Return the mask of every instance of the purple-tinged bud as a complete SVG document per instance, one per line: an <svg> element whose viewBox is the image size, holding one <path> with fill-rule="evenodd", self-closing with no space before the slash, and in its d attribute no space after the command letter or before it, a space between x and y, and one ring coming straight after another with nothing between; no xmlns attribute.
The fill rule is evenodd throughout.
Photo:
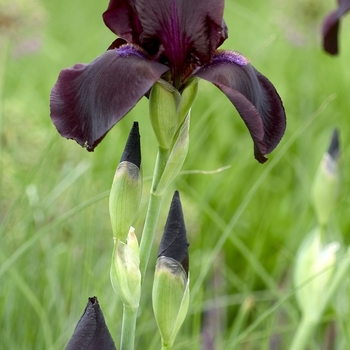
<svg viewBox="0 0 350 350"><path fill-rule="evenodd" d="M159 248L158 253L158 257L163 256L174 259L180 263L183 267L188 275L189 263L189 259L188 248L189 244L187 240L186 231L181 202L180 199L179 192L175 191L172 201L161 242Z"/></svg>
<svg viewBox="0 0 350 350"><path fill-rule="evenodd" d="M189 276L188 269L189 265L188 250L188 245L181 204L178 192L176 191L173 198L163 236L159 249L155 272L152 296L154 313L161 336L163 349L167 349L172 347L176 336L186 316L189 303Z"/></svg>
<svg viewBox="0 0 350 350"><path fill-rule="evenodd" d="M93 350L97 349L112 350L116 350L116 347L107 327L103 314L98 302L97 297L92 297L88 299L88 303L82 315L66 348L66 350Z"/></svg>
<svg viewBox="0 0 350 350"><path fill-rule="evenodd" d="M316 174L313 184L312 193L312 197L313 203L319 224L323 226L327 223L330 215L335 206L338 194L339 178L338 163L340 152L338 131L336 129L333 133L331 142L327 152L325 152Z"/></svg>
<svg viewBox="0 0 350 350"><path fill-rule="evenodd" d="M139 169L141 166L141 153L140 138L138 122L134 122L127 141L126 144L124 151L120 160L120 163L125 162L123 161L129 162L135 164Z"/></svg>
<svg viewBox="0 0 350 350"><path fill-rule="evenodd" d="M129 135L126 146L115 174L110 194L109 203L109 208L113 233L113 237L125 243L132 222L138 210L141 197L142 187L142 180L140 168L141 162L140 137L138 123L135 122Z"/></svg>

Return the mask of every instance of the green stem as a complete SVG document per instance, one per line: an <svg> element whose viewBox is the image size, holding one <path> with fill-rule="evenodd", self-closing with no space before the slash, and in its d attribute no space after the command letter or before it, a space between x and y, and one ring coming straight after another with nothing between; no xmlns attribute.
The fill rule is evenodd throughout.
<svg viewBox="0 0 350 350"><path fill-rule="evenodd" d="M161 350L170 350L173 348L168 346L167 346L163 344L162 345Z"/></svg>
<svg viewBox="0 0 350 350"><path fill-rule="evenodd" d="M146 272L150 254L152 247L153 242L156 228L159 216L160 209L162 201L162 196L154 195L156 194L151 193L150 199L147 212L146 219L142 235L140 246L140 269L142 278L142 282Z"/></svg>
<svg viewBox="0 0 350 350"><path fill-rule="evenodd" d="M302 350L306 349L306 348L309 343L311 337L312 337L314 330L317 325L318 322L316 322L307 317L303 317L301 321L299 324L296 335L294 336L293 341L289 350Z"/></svg>
<svg viewBox="0 0 350 350"><path fill-rule="evenodd" d="M143 280L146 272L150 254L158 221L163 195L157 195L156 192L157 186L162 175L168 159L168 151L163 149L159 148L154 173L151 191L150 198L147 211L146 218L141 240L140 247L140 268L142 279Z"/></svg>
<svg viewBox="0 0 350 350"><path fill-rule="evenodd" d="M123 308L122 331L121 336L120 349L123 350L134 350L134 346L135 334L136 324L137 314L138 308L131 308L124 305Z"/></svg>

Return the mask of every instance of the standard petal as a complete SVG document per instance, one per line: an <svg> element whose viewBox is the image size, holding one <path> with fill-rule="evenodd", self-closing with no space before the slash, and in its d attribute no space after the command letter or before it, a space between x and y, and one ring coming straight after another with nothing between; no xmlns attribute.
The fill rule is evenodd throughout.
<svg viewBox="0 0 350 350"><path fill-rule="evenodd" d="M116 349L112 338L105 322L103 314L96 297L88 298L88 303L75 329L71 339L67 345L66 350L114 350Z"/></svg>
<svg viewBox="0 0 350 350"><path fill-rule="evenodd" d="M135 10L135 0L110 0L108 8L103 14L103 19L107 27L113 32L120 37L131 43L140 44L139 37L142 32L142 27L139 20Z"/></svg>
<svg viewBox="0 0 350 350"><path fill-rule="evenodd" d="M124 45L118 49L107 51L89 64L77 64L71 68L62 70L55 85L52 90L50 103L52 120L60 134L64 137L76 140L81 146L86 147L88 151L92 151L114 124L118 122L125 114L131 110L138 101L152 86L168 68L160 63L148 60L142 50L132 45Z"/></svg>
<svg viewBox="0 0 350 350"><path fill-rule="evenodd" d="M226 95L235 106L249 130L255 145L255 158L262 163L266 161L265 155L271 152L277 145L281 139L284 133L286 125L286 120L284 108L281 100L272 83L255 69L243 55L233 51L218 51L211 64L205 66L195 73L195 75L213 83L226 94Z"/></svg>
<svg viewBox="0 0 350 350"><path fill-rule="evenodd" d="M194 57L200 60L202 64L210 62L218 45L222 43L227 36L227 28L223 20L224 0L169 0L165 1L153 0L134 0L136 10L143 29L141 40L141 46L147 50L148 46L154 48L157 43L162 47L172 69L173 76L178 78L184 68L184 60Z"/></svg>
<svg viewBox="0 0 350 350"><path fill-rule="evenodd" d="M323 45L325 51L333 55L338 54L338 34L340 22L340 18L346 13L350 10L350 0L338 0L338 9L332 12L324 19L322 27Z"/></svg>

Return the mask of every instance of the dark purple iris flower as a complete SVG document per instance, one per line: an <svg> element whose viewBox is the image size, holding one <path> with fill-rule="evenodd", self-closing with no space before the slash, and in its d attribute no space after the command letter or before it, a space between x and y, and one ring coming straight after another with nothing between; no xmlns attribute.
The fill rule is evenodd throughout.
<svg viewBox="0 0 350 350"><path fill-rule="evenodd" d="M75 140L89 151L93 150L115 124L128 113L143 96L147 94L157 80L161 78L172 84L181 93L194 78L201 78L213 83L227 96L234 105L248 128L254 142L256 159L262 163L266 160L265 156L275 148L284 134L286 123L285 114L282 102L272 83L255 69L243 55L234 51L217 50L227 37L228 31L223 18L224 0L110 0L109 6L103 17L105 23L119 38L115 40L107 51L89 64L76 64L71 68L62 70L51 94L51 119L62 136Z"/></svg>
<svg viewBox="0 0 350 350"><path fill-rule="evenodd" d="M333 55L337 55L339 51L338 44L338 35L341 17L347 13L350 9L350 0L338 0L338 8L334 11L328 14L328 16L324 19L322 27L323 45L325 51Z"/></svg>

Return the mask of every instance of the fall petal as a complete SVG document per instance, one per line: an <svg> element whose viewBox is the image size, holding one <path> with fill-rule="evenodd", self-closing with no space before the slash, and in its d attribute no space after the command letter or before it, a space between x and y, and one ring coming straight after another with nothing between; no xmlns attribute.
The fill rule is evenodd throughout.
<svg viewBox="0 0 350 350"><path fill-rule="evenodd" d="M112 338L105 322L103 314L96 297L89 298L88 303L74 331L72 337L67 345L66 350L114 350L116 349Z"/></svg>
<svg viewBox="0 0 350 350"><path fill-rule="evenodd" d="M125 45L116 50L109 50L89 64L77 64L70 68L62 70L55 85L52 90L50 104L52 120L60 134L64 137L75 140L82 146L92 151L111 128L115 124L133 108L138 101L152 86L168 68L160 63L148 60L142 50L132 45Z"/></svg>
<svg viewBox="0 0 350 350"><path fill-rule="evenodd" d="M205 66L195 73L194 75L214 83L221 90L222 90L234 105L245 123L251 135L254 142L255 154L255 158L262 163L266 161L265 155L271 152L278 144L284 133L286 125L286 119L283 104L276 90L270 81L256 70L243 55L233 51L218 51L211 64Z"/></svg>

